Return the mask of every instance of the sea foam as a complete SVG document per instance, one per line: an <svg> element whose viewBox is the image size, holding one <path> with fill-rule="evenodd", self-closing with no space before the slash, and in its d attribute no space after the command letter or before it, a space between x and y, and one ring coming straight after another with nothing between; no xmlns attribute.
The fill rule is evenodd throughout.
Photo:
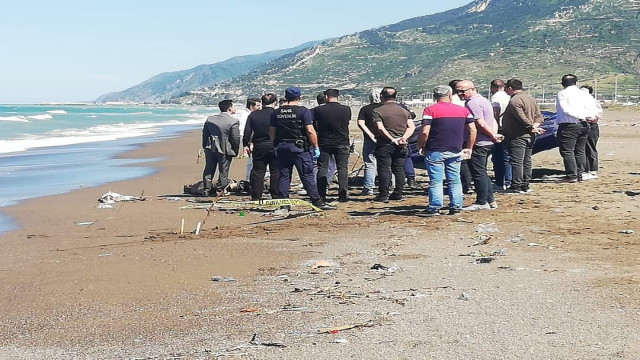
<svg viewBox="0 0 640 360"><path fill-rule="evenodd" d="M48 120L52 119L52 116L49 114L41 114L39 115L27 116L27 118L35 120Z"/></svg>
<svg viewBox="0 0 640 360"><path fill-rule="evenodd" d="M48 111L47 112L47 113L54 114L66 114L68 113L64 110L50 110Z"/></svg>
<svg viewBox="0 0 640 360"><path fill-rule="evenodd" d="M29 122L29 120L23 116L9 116L7 117L0 117L0 121L13 122Z"/></svg>
<svg viewBox="0 0 640 360"><path fill-rule="evenodd" d="M203 124L202 117L192 118L185 121L175 120L160 122L127 124L121 123L106 125L99 125L82 129L78 128L74 129L54 130L41 135L25 135L21 137L7 140L0 140L0 154L24 151L34 148L38 148L71 145L84 143L110 141L127 138L146 136L153 135L159 132L163 126L188 125Z"/></svg>

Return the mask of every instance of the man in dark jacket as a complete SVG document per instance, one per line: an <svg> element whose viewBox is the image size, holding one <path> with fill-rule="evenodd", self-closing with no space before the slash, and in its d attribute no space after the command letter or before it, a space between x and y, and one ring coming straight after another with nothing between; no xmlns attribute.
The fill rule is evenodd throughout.
<svg viewBox="0 0 640 360"><path fill-rule="evenodd" d="M329 89L324 92L326 101L325 105L314 108L314 118L317 128L318 143L320 150L320 154L318 161L317 185L320 196L326 201L326 196L329 180L327 174L331 156L335 157L339 183L338 198L340 202L346 202L348 199L348 163L350 151L349 132L349 124L351 117L351 111L350 107L343 105L338 102L339 90L335 89Z"/></svg>
<svg viewBox="0 0 640 360"><path fill-rule="evenodd" d="M202 135L202 145L205 155L205 167L203 173L203 181L205 194L211 193L213 189L212 181L217 167L219 170L219 178L217 187L220 191L224 191L229 182L228 175L232 159L238 154L240 141L239 124L238 120L231 116L236 112L232 100L223 100L218 105L221 114L209 116L204 125Z"/></svg>
<svg viewBox="0 0 640 360"><path fill-rule="evenodd" d="M523 91L522 81L515 79L509 79L505 85L505 90L511 97L502 119L503 131L506 143L510 153L510 160L512 167L512 179L511 186L508 190L511 192L524 193L531 191L529 185L532 175L532 164L531 160L533 143L535 139L535 135L545 132L540 126L544 120L535 99L530 95Z"/></svg>
<svg viewBox="0 0 640 360"><path fill-rule="evenodd" d="M288 103L275 110L271 117L269 129L269 135L276 149L280 171L280 175L278 191L278 196L282 198L288 198L293 168L295 166L305 190L311 199L313 205L323 210L332 210L336 208L328 204L319 195L313 171L313 159L319 157L320 153L311 113L309 109L299 105L302 91L297 87L290 87L285 90L285 97Z"/></svg>
<svg viewBox="0 0 640 360"><path fill-rule="evenodd" d="M270 186L269 191L272 198L277 198L277 194L279 177L279 169L274 147L269 135L269 127L271 116L277 103L277 98L273 93L268 93L261 97L262 108L254 111L248 116L243 138L244 145L248 150L251 155L253 167L250 174L251 194L251 200L261 200L263 195L266 170L268 165L270 174Z"/></svg>

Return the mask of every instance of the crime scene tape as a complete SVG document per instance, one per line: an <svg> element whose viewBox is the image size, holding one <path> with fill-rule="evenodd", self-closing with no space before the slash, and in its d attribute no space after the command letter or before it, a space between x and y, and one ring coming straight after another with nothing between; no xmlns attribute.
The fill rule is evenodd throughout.
<svg viewBox="0 0 640 360"><path fill-rule="evenodd" d="M248 206L246 205L268 208L275 208L283 206L306 206L311 208L317 212L322 212L323 210L318 208L309 202L304 200L298 199L272 199L270 200L242 201L220 201L219 204L225 206ZM215 206L219 203L211 203L213 204L189 205L180 207L179 209L205 209L213 206L211 205Z"/></svg>

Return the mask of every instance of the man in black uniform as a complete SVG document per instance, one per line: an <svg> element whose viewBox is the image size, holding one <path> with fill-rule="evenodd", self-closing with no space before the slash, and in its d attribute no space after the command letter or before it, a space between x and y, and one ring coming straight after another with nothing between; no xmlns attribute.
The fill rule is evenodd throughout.
<svg viewBox="0 0 640 360"><path fill-rule="evenodd" d="M320 151L320 155L318 159L318 168L317 179L318 191L320 195L325 201L328 183L327 170L329 166L331 155L335 157L336 165L338 173L338 181L339 185L338 196L340 202L346 202L348 199L348 163L350 151L349 134L349 124L351 117L351 110L349 106L342 105L338 102L339 90L335 89L329 89L325 91L326 102L324 106L316 107L314 113L314 120L316 123L318 140Z"/></svg>
<svg viewBox="0 0 640 360"><path fill-rule="evenodd" d="M317 158L320 154L317 141L317 136L313 126L312 114L308 108L299 105L301 90L295 86L285 89L285 96L287 103L274 111L270 120L269 134L276 148L280 173L278 192L279 198L288 198L293 167L295 166L305 189L313 205L323 210L334 210L334 206L326 204L319 194L313 174L313 158Z"/></svg>
<svg viewBox="0 0 640 360"><path fill-rule="evenodd" d="M248 116L243 138L244 146L248 148L252 158L253 167L250 174L251 194L251 200L258 200L262 199L264 188L265 175L267 166L269 166L270 178L270 186L269 191L272 198L278 198L277 194L279 177L279 170L274 147L269 135L269 127L271 116L277 103L277 97L271 93L261 96L262 109L254 111Z"/></svg>

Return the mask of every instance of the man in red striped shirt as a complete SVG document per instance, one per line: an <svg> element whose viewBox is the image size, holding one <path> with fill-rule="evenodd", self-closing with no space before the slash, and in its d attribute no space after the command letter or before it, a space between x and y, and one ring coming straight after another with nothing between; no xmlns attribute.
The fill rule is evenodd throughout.
<svg viewBox="0 0 640 360"><path fill-rule="evenodd" d="M449 86L441 85L434 88L434 98L437 103L424 109L423 116L423 128L418 140L418 149L421 155L425 156L426 165L430 180L428 192L429 196L429 203L426 210L418 216L433 216L440 215L440 211L444 203L443 181L445 177L448 183L449 207L449 216L460 213L463 201L462 188L460 177L460 164L463 157L470 158L471 150L476 138L476 129L474 119L468 109L451 103L452 95L452 90ZM465 128L469 130L468 149L462 150Z"/></svg>

